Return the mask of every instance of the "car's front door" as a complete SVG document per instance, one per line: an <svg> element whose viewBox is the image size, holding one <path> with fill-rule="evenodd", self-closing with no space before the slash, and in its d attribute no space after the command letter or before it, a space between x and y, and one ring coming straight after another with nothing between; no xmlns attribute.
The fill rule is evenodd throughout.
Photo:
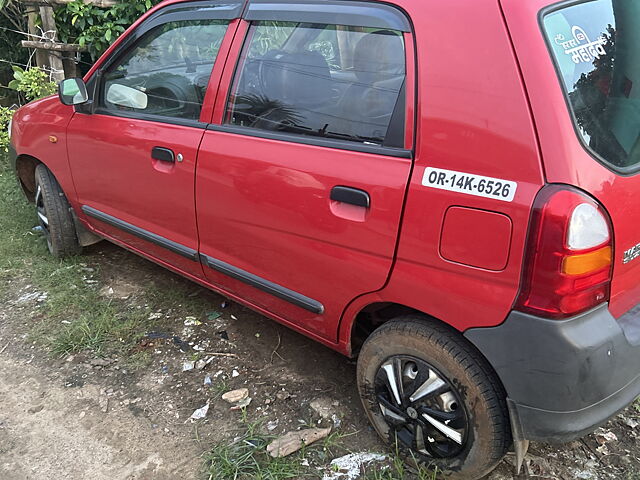
<svg viewBox="0 0 640 480"><path fill-rule="evenodd" d="M190 274L202 277L202 270L197 255L198 246L194 199L194 179L198 148L210 116L222 66L225 55L217 55L229 43L240 12L240 2L217 5L208 2L170 5L153 13L125 38L120 47L107 58L89 82L90 90L94 90L93 109L79 109L68 126L68 152L77 195L85 218L104 235Z"/></svg>
<svg viewBox="0 0 640 480"><path fill-rule="evenodd" d="M196 195L201 254L207 278L230 293L250 300L256 307L326 342L336 342L338 321L345 306L357 296L383 287L391 269L406 187L411 168L410 136L404 124L409 116L404 97L412 98L406 58L410 58L409 23L401 12L386 5L363 2L275 2L250 1L244 19L232 49L242 47L236 68L228 61L222 84L231 85L228 97L219 94L214 121L203 138L199 156Z"/></svg>

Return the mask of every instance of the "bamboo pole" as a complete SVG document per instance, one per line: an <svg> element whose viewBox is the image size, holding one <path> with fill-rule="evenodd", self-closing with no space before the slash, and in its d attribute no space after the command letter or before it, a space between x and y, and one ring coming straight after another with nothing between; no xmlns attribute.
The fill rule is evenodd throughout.
<svg viewBox="0 0 640 480"><path fill-rule="evenodd" d="M82 45L74 44L69 44L47 41L36 41L23 40L21 43L23 47L28 48L40 49L49 51L68 52L79 52L86 51L87 47Z"/></svg>

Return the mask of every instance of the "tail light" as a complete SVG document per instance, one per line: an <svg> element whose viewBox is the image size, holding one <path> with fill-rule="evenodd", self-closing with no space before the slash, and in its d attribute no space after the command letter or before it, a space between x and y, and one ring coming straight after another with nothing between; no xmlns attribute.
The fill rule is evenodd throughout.
<svg viewBox="0 0 640 480"><path fill-rule="evenodd" d="M588 310L608 300L610 291L612 255L612 231L608 215L596 201L575 188L558 185L549 185L540 192L535 200L530 228L521 289L515 309L553 319L562 319Z"/></svg>

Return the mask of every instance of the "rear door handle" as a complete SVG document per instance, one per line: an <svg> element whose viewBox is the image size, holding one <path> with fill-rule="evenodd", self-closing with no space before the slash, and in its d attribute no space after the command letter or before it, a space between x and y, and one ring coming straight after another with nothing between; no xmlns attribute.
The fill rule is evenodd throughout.
<svg viewBox="0 0 640 480"><path fill-rule="evenodd" d="M151 155L153 159L164 162L175 163L175 156L174 152L170 149L156 146L157 147L153 147Z"/></svg>
<svg viewBox="0 0 640 480"><path fill-rule="evenodd" d="M350 204L366 208L370 208L370 196L366 191L348 186L334 186L331 191L330 199L336 201Z"/></svg>

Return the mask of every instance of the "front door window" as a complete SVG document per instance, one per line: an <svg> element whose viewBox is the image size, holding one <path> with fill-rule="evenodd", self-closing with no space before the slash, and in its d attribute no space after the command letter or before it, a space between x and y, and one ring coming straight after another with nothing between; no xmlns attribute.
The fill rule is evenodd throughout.
<svg viewBox="0 0 640 480"><path fill-rule="evenodd" d="M166 23L155 28L145 34L128 53L108 69L104 76L102 91L102 109L114 114L129 113L195 120L199 119L210 75L221 43L228 25L228 20L186 20Z"/></svg>

